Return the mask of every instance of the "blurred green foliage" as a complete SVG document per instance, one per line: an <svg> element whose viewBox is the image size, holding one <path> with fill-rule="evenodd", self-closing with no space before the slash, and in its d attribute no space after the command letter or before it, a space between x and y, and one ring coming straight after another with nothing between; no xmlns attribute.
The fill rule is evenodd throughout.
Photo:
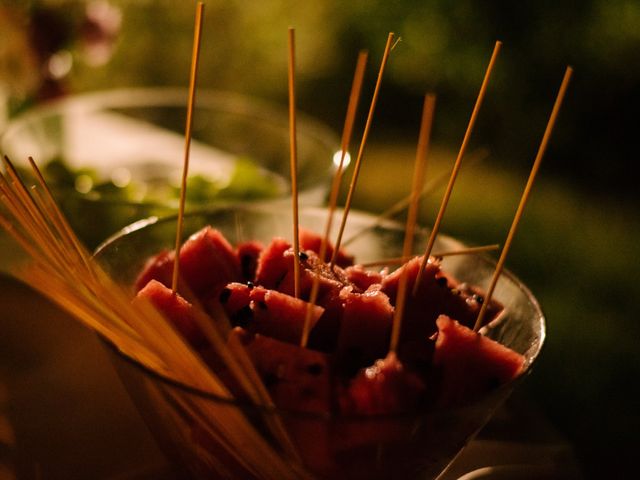
<svg viewBox="0 0 640 480"><path fill-rule="evenodd" d="M551 146L551 154L556 160L544 168L574 184L636 201L634 181L624 173L627 159L633 156L633 115L640 106L636 92L640 71L637 53L640 42L640 4L635 0L609 0L513 2L435 1L424 2L375 0L344 2L329 0L304 3L282 0L256 2L207 0L199 82L206 87L230 89L286 101L286 28L296 26L298 99L300 109L316 115L340 130L358 49L369 49L368 86L362 98L369 98L388 31L394 31L403 38L389 62L374 128L377 136L413 138L423 93L433 89L438 95L434 140L456 146L462 135L495 40L504 43L473 141L488 146L501 164L528 169L530 151L537 145L566 65L571 63L576 73ZM72 83L75 90L137 84L187 84L194 3L111 1L124 9L122 29L112 61L97 69L83 64L73 71Z"/></svg>
<svg viewBox="0 0 640 480"><path fill-rule="evenodd" d="M291 25L297 29L297 72L299 107L340 129L358 49L370 49L368 88L363 98L368 98L388 31L394 31L403 38L389 63L375 125L378 135L412 137L424 92L433 89L439 97L434 137L440 143L455 145L460 139L495 40L505 42L473 140L490 147L496 158L513 167L528 168L528 153L537 143L566 65L573 65L576 73L550 150L556 159L546 169L575 184L636 201L633 178L624 174L626 160L633 156L633 115L640 106L636 91L640 73L637 51L640 46L640 4L635 0L608 0L512 2L503 0L493 2L432 0L427 2L374 0L297 2L289 0L267 0L259 2L207 0L199 83L208 87L234 90L286 101L286 28ZM66 82L70 91L137 85L186 85L188 78L195 2L108 0L123 16L111 61L100 66L82 60L80 49L74 50L75 64ZM36 29L39 44L44 36L52 41L51 48L72 48L75 39L68 30L81 30L82 6L93 2L72 0L4 0L8 6L39 12L49 27Z"/></svg>

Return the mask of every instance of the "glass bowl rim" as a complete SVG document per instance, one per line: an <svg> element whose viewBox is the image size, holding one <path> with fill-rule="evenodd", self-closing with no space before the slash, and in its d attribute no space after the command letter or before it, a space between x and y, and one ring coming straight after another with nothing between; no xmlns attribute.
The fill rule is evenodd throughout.
<svg viewBox="0 0 640 480"><path fill-rule="evenodd" d="M531 373L535 360L539 357L546 338L546 318L538 301L528 287L509 270L504 269L501 275L506 278L518 288L531 304L536 313L537 324L539 328L539 336L536 343L537 347L528 360L525 370L517 377L475 400L460 406L448 407L429 406L428 408L414 409L399 413L370 415L364 414L353 414L345 415L335 411L325 414L287 409L275 406L271 407L237 399L228 399L186 384L154 370L138 361L107 339L98 335L105 346L117 356L144 374L163 384L180 390L203 399L241 408L248 408L265 413L313 419L333 419L347 421L381 421L435 415L439 412L460 412L472 409L487 399L511 390ZM100 253L114 242L129 234L157 224L175 222L178 215L174 214L161 217L151 216L134 222L111 235L96 247L92 256L99 261ZM232 205L222 205L194 209L185 213L185 217L208 215L219 211L242 210L253 212L273 213L273 209L266 205L258 205L245 202ZM387 219L378 226L387 229L391 228L404 231L404 225L394 220ZM362 211L352 209L348 214L373 221L379 219L375 215ZM323 207L302 207L300 213L310 212L314 214L326 213L327 209ZM495 266L495 260L483 253L476 253L475 255L490 265ZM445 234L438 233L438 236L462 244L461 242ZM417 229L416 234L426 231L424 229Z"/></svg>
<svg viewBox="0 0 640 480"><path fill-rule="evenodd" d="M0 133L0 149L4 150L7 141L13 134L36 120L64 114L68 112L81 113L92 113L104 108L135 108L172 107L187 110L188 88L177 86L143 86L108 89L78 93L46 101L28 108L8 120L4 128ZM197 88L194 110L214 109L219 112L242 116L258 121L267 122L288 129L289 115L286 106L263 98L229 90L206 88ZM296 111L296 130L298 137L314 138L333 154L341 149L339 137L327 124L311 115ZM168 208L169 204L158 201L141 201L93 198L90 194L84 194L71 189L64 193L85 202L122 206L142 206ZM317 178L299 178L300 194L317 186ZM326 174L328 181L336 168L331 158L327 158ZM277 200L284 197L275 197L268 200ZM33 159L38 162L38 158Z"/></svg>

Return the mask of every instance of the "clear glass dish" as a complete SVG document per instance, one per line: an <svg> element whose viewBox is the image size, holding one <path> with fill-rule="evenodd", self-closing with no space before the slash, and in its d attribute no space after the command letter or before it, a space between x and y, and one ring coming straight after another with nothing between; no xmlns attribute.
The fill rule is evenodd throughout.
<svg viewBox="0 0 640 480"><path fill-rule="evenodd" d="M19 166L25 166L30 155L42 169L75 230L90 248L94 248L100 241L136 219L175 212L178 201L184 151L184 137L188 91L182 88L133 88L75 95L33 108L12 120L2 134L0 150ZM289 122L287 109L262 100L228 92L200 89L197 94L193 120L188 197L188 207L239 201L276 201L290 198ZM339 149L339 140L329 127L300 113L297 117L298 177L301 204L319 205L324 199L333 169L333 156Z"/></svg>
<svg viewBox="0 0 640 480"><path fill-rule="evenodd" d="M180 471L199 479L229 473L234 478L279 478L267 465L250 472L240 469L224 455L215 439L203 435L197 425L202 421L179 406L184 404L199 405L220 416L240 411L250 419L276 415L283 420L303 460L303 467L291 464L291 478L349 479L436 478L484 425L524 376L493 391L479 400L461 408L428 410L390 416L350 417L337 415L323 416L279 410L266 410L255 406L227 401L185 385L151 370L118 350L115 346L107 344L113 362L133 400L163 449ZM545 337L545 321L537 301L525 286L506 271L498 283L494 296L507 307L499 322L484 328L486 334L524 355L528 373L539 353ZM103 243L97 250L96 257L120 283L131 285L146 259L163 248L172 248L175 232L175 216L162 219L151 218L132 225ZM238 206L193 213L185 218L185 236L207 225L216 227L232 242L251 239L267 242L275 235L291 238L291 216L287 209L276 210L267 207ZM398 223L389 222L361 234L348 248L359 263L400 256L402 249L404 230ZM461 280L486 288L495 265L482 255L445 256L443 268ZM300 225L315 231L323 231L327 211L320 208L301 209ZM346 236L374 222L373 216L351 211ZM450 250L461 245L447 236L440 236L434 251ZM416 233L416 249L425 245L428 232L421 230Z"/></svg>

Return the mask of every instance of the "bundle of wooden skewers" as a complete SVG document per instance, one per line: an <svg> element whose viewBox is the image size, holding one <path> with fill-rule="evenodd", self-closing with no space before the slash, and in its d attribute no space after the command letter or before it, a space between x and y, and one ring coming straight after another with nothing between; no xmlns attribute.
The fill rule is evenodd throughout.
<svg viewBox="0 0 640 480"><path fill-rule="evenodd" d="M216 401L196 395L181 395L169 389L156 392L158 403L173 406L163 411L165 421L173 423L183 442L190 445L193 456L198 458L196 475L208 470L222 477L290 479L312 478L283 419L279 416L269 392L241 342L230 334L231 324L221 308L214 321L198 304L193 305L199 328L251 403L261 408L259 421L233 405L235 398L225 383L165 318L149 303L132 300L130 286L116 283L83 246L69 226L35 161L28 158L37 184L26 186L10 160L4 157L5 173L0 175L0 197L4 208L0 214L0 223L30 257L31 262L17 273L20 279L55 302L126 355L158 374L220 399ZM474 329L479 330L499 278L557 117L572 71L567 68L546 129L514 219L505 241ZM406 263L412 255L418 203L423 187L431 126L435 109L435 95L427 94L425 100L410 198L403 206L408 206L405 242L400 263ZM359 55L348 105L341 145L342 156L331 186L323 239L318 256L326 259L332 224L363 81L367 53ZM497 41L423 255L420 271L427 265L477 118L501 44ZM351 206L386 65L398 38L391 32L388 37L357 155L329 268L333 268L341 245L343 233ZM300 257L296 171L295 40L294 29L289 29L289 98L294 259ZM180 251L191 132L191 118L196 96L196 82L203 9L202 2L197 8L185 142L183 178L175 250ZM391 353L397 349L402 327L404 299L413 293L408 289L406 277L401 277L389 347ZM300 346L307 347L313 306L317 300L319 281L312 284ZM175 254L172 287L176 293L181 282L179 256ZM294 261L295 297L299 297L301 265ZM206 441L194 441L195 426L199 437ZM414 287L417 291L421 279L420 274Z"/></svg>

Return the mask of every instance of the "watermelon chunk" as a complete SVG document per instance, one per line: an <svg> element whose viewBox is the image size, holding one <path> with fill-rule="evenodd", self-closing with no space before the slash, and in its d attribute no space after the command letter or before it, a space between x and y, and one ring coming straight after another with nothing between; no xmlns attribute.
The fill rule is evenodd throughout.
<svg viewBox="0 0 640 480"><path fill-rule="evenodd" d="M360 265L353 265L355 266L350 266L345 269L345 274L349 282L353 283L362 290L366 290L372 286L377 284L381 284L386 272L380 272L367 270Z"/></svg>
<svg viewBox="0 0 640 480"><path fill-rule="evenodd" d="M255 283L269 289L277 290L290 295L294 294L294 253L290 243L281 238L275 238L262 252L259 258ZM335 289L339 290L345 285L349 283L343 269L336 266L332 271L328 265L320 260L314 251L301 249L300 254L301 277L300 282L300 298L308 298L314 278L318 278L320 282L320 297L328 290Z"/></svg>
<svg viewBox="0 0 640 480"><path fill-rule="evenodd" d="M328 288L324 292L320 292L317 303L324 308L324 312L310 333L308 347L325 352L332 352L336 351L338 338L344 307L344 300L340 290L336 288ZM352 290L350 286L342 289Z"/></svg>
<svg viewBox="0 0 640 480"><path fill-rule="evenodd" d="M241 330L237 328L230 333L239 336L271 395L274 402L280 408L302 412L329 413L331 408L331 373L329 356L323 353L262 335L249 336L243 335Z"/></svg>
<svg viewBox="0 0 640 480"><path fill-rule="evenodd" d="M253 312L250 305L251 299L251 293L252 287L246 284L233 282L226 285L220 293L217 299L212 299L212 302L219 301L228 316L230 321L233 326L239 326L245 328L249 326L253 319Z"/></svg>
<svg viewBox="0 0 640 480"><path fill-rule="evenodd" d="M338 364L345 369L344 371L350 377L363 367L370 365L377 359L384 357L388 350L393 319L393 309L387 296L379 290L374 289L363 293L356 293L345 288L342 293L344 300L344 307L338 340Z"/></svg>
<svg viewBox="0 0 640 480"><path fill-rule="evenodd" d="M261 253L258 260L255 283L260 285L268 289L278 289L282 281L290 269L292 269L292 258L285 258L284 253L291 248L291 244L283 238L275 237L272 241Z"/></svg>
<svg viewBox="0 0 640 480"><path fill-rule="evenodd" d="M331 372L329 356L323 353L260 335L248 335L237 327L230 334L239 336L270 394L273 401L277 407L288 410L325 415L331 411ZM281 416L305 464L318 471L331 470L332 461L330 424L325 417L290 414Z"/></svg>
<svg viewBox="0 0 640 480"><path fill-rule="evenodd" d="M240 242L236 247L236 254L239 259L242 277L243 281L253 281L255 278L258 265L258 259L264 247L260 242L254 241Z"/></svg>
<svg viewBox="0 0 640 480"><path fill-rule="evenodd" d="M257 333L295 344L300 342L307 311L308 303L302 300L274 290L269 290L262 287L236 283L231 283L224 288L220 296L220 300L231 321L232 325L242 327L253 333ZM310 329L314 326L324 311L321 306L313 305L310 323Z"/></svg>
<svg viewBox="0 0 640 480"><path fill-rule="evenodd" d="M254 317L251 330L266 336L297 345L301 339L308 306L308 302L274 290L254 288L251 292L252 308ZM325 310L316 304L311 307L310 329L312 329Z"/></svg>
<svg viewBox="0 0 640 480"><path fill-rule="evenodd" d="M228 283L241 280L240 263L236 254L232 247L220 232L210 227L205 227L185 241L180 250L180 267L181 275L194 293L200 297L207 295L217 295Z"/></svg>
<svg viewBox="0 0 640 480"><path fill-rule="evenodd" d="M299 231L299 244L301 250L309 250L315 252L319 257L323 236L306 229L301 228ZM336 258L336 265L344 268L353 264L354 257L348 254L342 249L340 249ZM332 243L328 241L326 248L326 257L322 260L325 262L329 262L333 255L335 249Z"/></svg>
<svg viewBox="0 0 640 480"><path fill-rule="evenodd" d="M175 293L168 287L156 280L151 280L147 285L138 292L134 300L145 299L149 300L161 314L162 313L191 346L198 350L203 350L209 347L209 343L197 324L193 311L193 305L177 293Z"/></svg>
<svg viewBox="0 0 640 480"><path fill-rule="evenodd" d="M407 296L402 327L401 340L429 338L437 331L436 320L441 313L457 319L463 324L470 327L474 324L481 307L482 297L440 269L440 263L431 259L425 267L418 292L414 295L411 294L420 268L421 257L415 257L383 279L382 284L382 291L389 296L391 302L395 307L398 286L402 273L406 271L408 276L407 287ZM487 311L487 321L494 319L503 307L493 300Z"/></svg>
<svg viewBox="0 0 640 480"><path fill-rule="evenodd" d="M362 370L341 393L339 400L341 411L347 414L370 415L380 415L406 412L415 409L423 398L426 392L426 384L420 376L406 369L392 351L385 358L377 360L374 365Z"/></svg>
<svg viewBox="0 0 640 480"><path fill-rule="evenodd" d="M147 260L142 270L137 277L134 284L135 292L137 293L142 289L152 280L156 280L165 285L166 286L171 286L172 281L173 267L175 256L174 251L164 250Z"/></svg>
<svg viewBox="0 0 640 480"><path fill-rule="evenodd" d="M333 290L339 292L347 282L343 270L338 267L331 271L326 263L320 261L316 254L311 251L300 252L300 297L304 299L308 299L311 291L314 279L319 280L319 298L323 297L327 292ZM286 270L281 274L274 290L293 295L295 290L294 254L293 249L291 247L282 253L282 261L286 266Z"/></svg>
<svg viewBox="0 0 640 480"><path fill-rule="evenodd" d="M438 371L441 383L438 398L438 404L444 406L462 404L480 396L515 378L523 372L525 364L524 356L487 337L475 332L449 317L442 315L437 320L438 331L433 358L433 365Z"/></svg>

